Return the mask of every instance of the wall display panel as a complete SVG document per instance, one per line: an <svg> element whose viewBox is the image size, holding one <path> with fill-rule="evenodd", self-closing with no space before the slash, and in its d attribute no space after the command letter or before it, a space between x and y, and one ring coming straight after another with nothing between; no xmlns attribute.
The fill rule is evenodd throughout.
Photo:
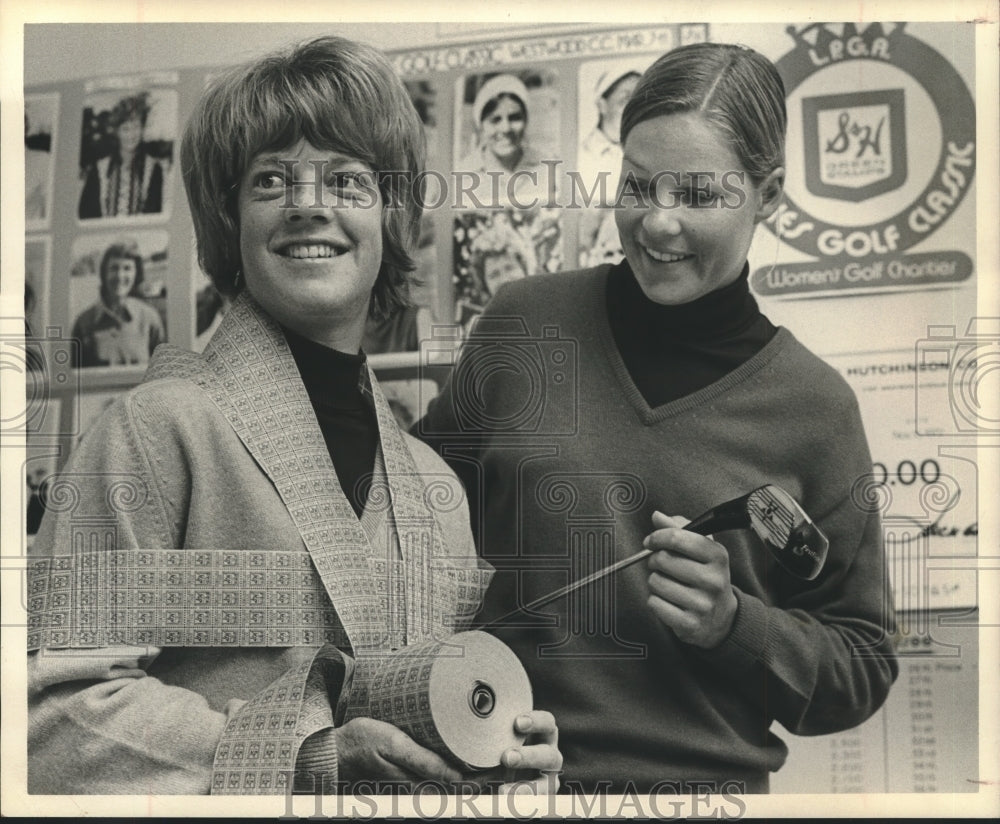
<svg viewBox="0 0 1000 824"><path fill-rule="evenodd" d="M928 335L928 325L955 324L960 335L976 312L976 128L973 24L878 23L864 26L825 24L790 26L787 32L747 31L747 42L775 60L788 94L785 196L778 210L765 223L751 251L751 283L769 317L803 332L804 341L822 354L870 348L857 343L875 335L886 349L909 348Z"/></svg>
<svg viewBox="0 0 1000 824"><path fill-rule="evenodd" d="M483 211L482 206L559 208L560 234L565 250L560 268L615 258L618 244L611 214L592 215L592 188L579 174L585 159L584 145L601 117L597 87L610 88L604 74L641 68L674 46L710 39L710 27L704 22L505 39L483 43L406 51L391 55L397 70L407 83L421 82L455 90L453 95L436 95L440 110L438 144L429 154L426 201L435 221L435 243L438 259L438 312L434 319L459 322L482 303L468 273L467 260L458 259L463 243L448 239L471 219L454 212ZM527 98L523 128L495 138L502 151L518 151L507 143L520 141L525 147L521 168L505 172L489 148L490 134L482 125L481 108L498 93L516 96L518 92ZM594 246L584 248L584 237L594 240Z"/></svg>
<svg viewBox="0 0 1000 824"><path fill-rule="evenodd" d="M83 368L128 366L147 363L155 346L167 339L166 299L171 273L168 234L159 230L143 230L110 234L88 234L77 237L72 246L72 261L69 272L69 318L72 337L80 341L80 363Z"/></svg>
<svg viewBox="0 0 1000 824"><path fill-rule="evenodd" d="M826 356L855 391L873 455L872 475L858 479L852 494L858 504L880 510L897 612L922 612L932 609L968 608L977 606L978 507L979 483L974 445L955 438L957 430L948 402L940 397L957 378L947 359L948 350L932 346L933 341L924 341L915 364L913 350L861 352ZM958 422L963 412L961 394L952 400Z"/></svg>
<svg viewBox="0 0 1000 824"><path fill-rule="evenodd" d="M58 117L60 95L56 94L26 94L24 105L25 141L25 224L28 231L46 229L51 223L54 176L54 159L57 148Z"/></svg>
<svg viewBox="0 0 1000 824"><path fill-rule="evenodd" d="M492 79L505 75L526 85L531 112L526 130L532 145L555 164L542 186L552 183L563 192L567 173L576 169L580 130L576 125L577 87L582 66L590 66L584 82L596 84L600 66L627 63L643 64L674 45L708 39L709 26L695 23L510 39L491 43L390 54L424 125L428 154L425 200L427 206L415 255L420 283L413 291L413 302L422 310L417 327L426 331L432 323L453 323L456 315L454 246L452 237L457 217L474 203L455 177L477 147L478 134L472 113L477 92ZM65 186L75 178L74 196L53 202L54 222L61 230L52 244L52 271L67 272L78 262L81 234L70 229L74 224L89 231L114 228L118 236L134 235L132 229L162 226L168 232L166 281L172 288L162 294L163 320L170 315L170 341L189 348L203 348L207 330L199 322L196 296L206 284L196 266L185 272L173 262L188 260L194 235L178 169L178 143L186 118L207 85L224 70L220 67L88 78L27 90L30 97L55 101L53 122L70 124L55 150L56 177ZM136 120L143 126L139 148L162 178L163 197L158 209L149 199L127 203L124 193L118 198L123 208L98 212L81 204L88 177L100 179L100 171L113 170L119 125ZM65 333L81 310L80 286L73 278L69 288L56 284L50 306L51 319L66 319ZM569 205L559 220L559 237L576 249L580 216ZM594 128L597 104L590 100L587 130ZM92 372L83 374L84 386L98 378ZM400 336L382 334L382 339L400 340ZM152 186L152 177L143 177L144 186Z"/></svg>

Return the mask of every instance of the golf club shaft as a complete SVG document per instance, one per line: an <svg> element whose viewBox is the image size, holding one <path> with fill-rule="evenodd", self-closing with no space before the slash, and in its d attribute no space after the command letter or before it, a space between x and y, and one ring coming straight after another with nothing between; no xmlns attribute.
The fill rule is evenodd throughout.
<svg viewBox="0 0 1000 824"><path fill-rule="evenodd" d="M581 588L589 585L628 566L638 562L652 554L652 550L644 549L628 557L597 571L566 586L549 593L519 609L527 612L547 604Z"/></svg>
<svg viewBox="0 0 1000 824"><path fill-rule="evenodd" d="M566 586L549 593L521 608L524 611L530 611L547 604L577 590L615 573L644 559L653 554L654 550L644 549L634 554L607 566ZM707 530L715 528L714 523L706 519L699 518L697 522L692 522L682 528L701 534L707 534ZM702 526L706 528L704 532Z"/></svg>

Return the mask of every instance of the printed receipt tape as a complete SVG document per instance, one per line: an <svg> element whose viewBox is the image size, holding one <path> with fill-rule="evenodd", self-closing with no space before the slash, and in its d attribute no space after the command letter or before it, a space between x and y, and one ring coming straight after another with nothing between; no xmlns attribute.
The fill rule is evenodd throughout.
<svg viewBox="0 0 1000 824"><path fill-rule="evenodd" d="M369 685L368 717L394 724L422 745L436 752L446 759L472 769L486 769L497 766L504 751L523 742L525 736L514 732L515 717L533 709L530 681L516 656L500 639L480 631L467 631L450 636L444 641L430 641L403 648L379 663Z"/></svg>

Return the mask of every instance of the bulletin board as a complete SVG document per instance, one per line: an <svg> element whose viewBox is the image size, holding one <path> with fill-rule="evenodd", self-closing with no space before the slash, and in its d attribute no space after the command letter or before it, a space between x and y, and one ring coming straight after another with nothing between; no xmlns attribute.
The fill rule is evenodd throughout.
<svg viewBox="0 0 1000 824"><path fill-rule="evenodd" d="M225 304L198 266L193 231L179 170L179 144L185 121L221 66L121 76L88 78L25 88L26 124L26 318L35 336L59 363L83 363L82 369L66 370L60 382L29 381L29 402L36 406L31 441L46 444L35 464L25 468L31 494L40 478L59 468L108 400L141 380L150 351L159 340L201 351L224 314ZM603 197L572 181L602 118L597 100L624 77L633 83L654 58L677 45L709 39L709 24L691 23L524 38L389 54L423 123L428 150L424 216L415 255L419 285L413 291L419 334L457 346L503 279L576 268L594 262L598 233L606 248L601 260L621 258L611 211L598 205L613 196L621 152L592 160L586 174L603 182ZM517 175L496 175L481 167L485 139L474 111L478 101L492 87L516 92L524 100L523 161ZM101 344L80 343L99 318L102 258L122 248L141 261L142 273L128 296L145 326L126 342L109 335ZM441 370L419 367L415 341L410 357L370 348L373 367L392 377L387 388L404 423L419 417L439 383ZM142 141L131 162L121 163L114 148L121 121L138 117L142 124ZM603 124L611 132L620 110ZM471 185L474 175L486 185Z"/></svg>

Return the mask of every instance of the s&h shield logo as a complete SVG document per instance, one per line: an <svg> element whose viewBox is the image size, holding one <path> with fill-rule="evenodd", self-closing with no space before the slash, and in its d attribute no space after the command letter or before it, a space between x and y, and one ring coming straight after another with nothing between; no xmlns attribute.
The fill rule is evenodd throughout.
<svg viewBox="0 0 1000 824"><path fill-rule="evenodd" d="M802 99L804 153L807 189L814 195L854 202L859 202L896 189L905 182L907 174L906 158L905 101L903 89L885 89L874 91L811 97Z"/></svg>
<svg viewBox="0 0 1000 824"><path fill-rule="evenodd" d="M790 172L781 206L764 223L782 242L813 260L863 259L878 255L898 255L921 243L948 223L973 185L976 165L976 107L968 85L956 66L925 42L906 33L904 23L821 23L786 28L796 46L775 62L793 109L798 100L804 113L802 176ZM903 101L913 105L918 86L930 99L940 132L912 136L908 162ZM871 91L809 97L799 91L806 81L831 71L831 80L843 81L845 68L852 77L872 78ZM842 209L843 203L871 203L872 209ZM903 198L874 197L883 193L901 193L909 189L915 191ZM890 75L879 67L887 67L899 80L878 81ZM917 159L935 157L935 163L917 163ZM892 83L893 88L879 89L883 82ZM756 271L751 286L758 286Z"/></svg>

